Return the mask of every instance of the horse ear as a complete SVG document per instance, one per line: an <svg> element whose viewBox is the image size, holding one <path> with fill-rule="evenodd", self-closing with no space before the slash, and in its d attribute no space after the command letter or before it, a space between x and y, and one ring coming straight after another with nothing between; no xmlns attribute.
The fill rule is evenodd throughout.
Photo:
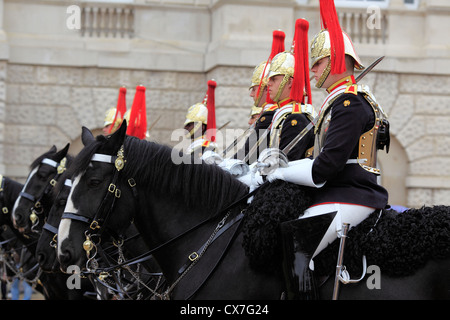
<svg viewBox="0 0 450 320"><path fill-rule="evenodd" d="M82 128L82 132L81 139L84 146L88 145L91 142L95 140L95 139L92 133L89 129L84 126Z"/></svg>
<svg viewBox="0 0 450 320"><path fill-rule="evenodd" d="M55 153L57 150L56 146L54 144L49 150L49 154L51 151L51 153Z"/></svg>
<svg viewBox="0 0 450 320"><path fill-rule="evenodd" d="M127 120L125 119L122 123L120 127L113 135L115 137L117 144L122 144L125 138L127 130Z"/></svg>
<svg viewBox="0 0 450 320"><path fill-rule="evenodd" d="M66 156L70 146L70 143L68 143L65 147L58 152L57 151L56 158L53 160L59 160L59 161L63 159Z"/></svg>
<svg viewBox="0 0 450 320"><path fill-rule="evenodd" d="M108 140L108 146L110 146L113 153L117 152L124 141L126 136L127 126L127 122L128 121L124 120L118 130L112 134Z"/></svg>

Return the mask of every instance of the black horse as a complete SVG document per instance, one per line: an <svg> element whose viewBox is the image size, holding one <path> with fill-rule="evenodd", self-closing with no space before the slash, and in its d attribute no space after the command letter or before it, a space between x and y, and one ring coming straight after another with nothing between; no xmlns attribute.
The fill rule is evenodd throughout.
<svg viewBox="0 0 450 320"><path fill-rule="evenodd" d="M87 254L83 248L83 242L94 234L101 234L105 229L120 235L132 219L152 250L168 282L168 288L162 298L184 299L281 299L285 288L281 272L265 272L254 268L244 249L244 237L241 224L244 219L248 192L247 187L215 165L190 164L188 157L185 163L174 164L171 156L179 153L167 147L126 136L126 121L120 129L108 138L100 136L95 139L85 127L82 134L85 147L76 158L70 170L74 183L65 211L81 218L77 220L62 219L59 229L58 255L61 265L67 266L73 264L84 266ZM355 299L384 299L433 298L428 294L431 277L448 280L450 261L448 257L440 262L431 262L414 274L396 278L381 274L382 290L371 290L364 281L347 287L341 293L342 298ZM321 289L321 297L331 298L333 288L327 282ZM448 298L448 288L441 297Z"/></svg>
<svg viewBox="0 0 450 320"><path fill-rule="evenodd" d="M7 214L3 214L4 224L9 224L17 239L24 243L28 252L26 263L22 268L30 280L38 282L40 291L47 300L76 299L80 299L84 298L84 293L89 290L92 291L92 286L87 286L82 281L83 287L79 290L68 290L67 285L67 281L68 275L59 272L51 273L43 273L38 262L38 257L36 254L39 240L41 236L41 229L54 202L54 190L59 178L63 173L73 157L67 154L69 146L69 144L59 151L54 146L48 151L36 158L31 165L31 171L25 184L20 184L10 179L6 178L8 184L5 188L5 200L13 204ZM34 222L29 218L34 214ZM12 193L10 189L15 190Z"/></svg>
<svg viewBox="0 0 450 320"><path fill-rule="evenodd" d="M17 230L12 223L11 214L14 204L20 193L24 185L7 177L2 177L0 196L0 204L2 208L2 214L0 218L0 224L2 227L0 238L4 244L2 248L3 259L8 268L7 270L9 277L20 277L31 284L36 290L44 295L45 299L55 300L64 297L67 290L65 283L66 279L62 279L57 275L46 275L41 273L39 267L35 254L36 246L38 239L38 235L34 233L29 235L25 235Z"/></svg>

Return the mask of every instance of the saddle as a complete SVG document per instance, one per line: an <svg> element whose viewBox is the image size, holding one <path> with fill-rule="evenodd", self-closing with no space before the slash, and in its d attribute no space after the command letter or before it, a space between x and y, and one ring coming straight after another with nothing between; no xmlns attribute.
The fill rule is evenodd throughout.
<svg viewBox="0 0 450 320"><path fill-rule="evenodd" d="M440 206L424 207L416 209L412 208L401 213L389 208L374 212L358 225L350 229L345 247L344 264L350 274L361 275L363 271L362 258L366 257L367 265L377 265L387 276L404 276L411 275L428 261L432 259L445 259L450 257L450 206ZM279 223L297 218L309 205L311 201L309 188L278 180L272 183L261 186L247 210L243 225L244 239L243 247L252 267L259 271L272 273L280 270L281 252L281 245L279 231ZM339 239L337 239L314 258L315 274L319 277L325 277L335 272L336 265L339 248Z"/></svg>

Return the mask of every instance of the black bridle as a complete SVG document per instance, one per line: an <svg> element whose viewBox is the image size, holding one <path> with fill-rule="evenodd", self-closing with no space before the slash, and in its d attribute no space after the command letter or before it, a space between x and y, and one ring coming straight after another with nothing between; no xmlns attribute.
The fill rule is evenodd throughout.
<svg viewBox="0 0 450 320"><path fill-rule="evenodd" d="M89 229L85 233L87 240L91 241L91 232L96 231L95 236L100 236L108 218L113 210L115 202L121 195L121 191L117 186L120 172L123 168L125 161L122 146L116 156L101 154L94 154L90 161L97 161L107 163L114 164L116 168L106 194L96 212L95 217L89 217L77 212L64 212L62 218L70 219L82 222L89 225ZM204 244L196 251L187 256L187 262L180 268L179 273L180 277L184 276L192 265L196 263L207 247L229 228L235 224L241 222L244 215L242 211L231 219L227 221L231 209L238 204L252 196L257 191L255 190L234 202L221 212L225 213L208 241ZM139 263L163 248L180 239L219 217L219 214L209 217L187 230L152 249L147 252L127 261L124 261L113 266L101 268L97 268L96 273L107 273L121 267ZM137 198L138 194L136 188L135 179L131 178L127 180L133 192L134 197ZM160 295L163 298L168 298L170 291L165 292L167 293ZM89 259L89 252L85 249L88 253Z"/></svg>
<svg viewBox="0 0 450 320"><path fill-rule="evenodd" d="M32 202L34 204L30 209L31 213L30 216L30 220L32 220L33 227L39 223L39 217L43 212L42 199L48 195L56 184L59 178L64 172L66 169L66 162L67 160L65 156L59 163L49 158L45 158L41 161L40 165L45 164L50 166L56 168L56 172L55 176L51 179L42 192L39 196L35 196L25 191L28 183L32 176L30 175L24 185L23 190L19 194L18 198L24 198ZM32 218L31 218L32 213L36 215ZM38 168L36 172L40 169Z"/></svg>
<svg viewBox="0 0 450 320"><path fill-rule="evenodd" d="M106 193L102 201L96 211L94 217L90 217L77 212L64 212L61 219L70 219L89 224L90 232L97 231L97 234L101 234L104 230L103 226L106 225L106 222L115 205L115 201L121 197L121 189L118 188L117 184L119 177L119 172L123 169L125 162L123 154L123 145L118 152L117 156L113 156L102 154L94 154L90 161L104 162L114 164L116 169L114 172L113 177L109 185ZM136 184L133 178L128 179L129 186L133 189L133 195L137 196L137 192L134 188Z"/></svg>

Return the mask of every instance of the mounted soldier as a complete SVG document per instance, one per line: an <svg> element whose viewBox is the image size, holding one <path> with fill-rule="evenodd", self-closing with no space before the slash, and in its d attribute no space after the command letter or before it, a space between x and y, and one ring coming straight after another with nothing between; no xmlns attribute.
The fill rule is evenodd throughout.
<svg viewBox="0 0 450 320"><path fill-rule="evenodd" d="M207 150L213 151L217 149L217 146L215 142L215 131L216 127L215 120L215 98L214 94L217 83L213 79L207 82L208 86L206 95L201 103L197 103L189 107L186 116L184 124L184 128L187 132L186 137L190 139L191 143L185 152L194 156L200 159Z"/></svg>
<svg viewBox="0 0 450 320"><path fill-rule="evenodd" d="M280 30L274 30L271 53L268 60L262 62L255 67L252 75L250 89L250 97L252 97L254 101L251 111L251 119L248 121L250 126L247 139L244 146L244 149L236 153L233 157L235 159L242 159L246 157L254 144L258 144L257 152L254 153L253 157L248 157L246 163L250 164L257 160L259 153L268 146L268 139L259 139L261 135L270 125L274 114L278 106L271 100L267 90L267 78L271 62L274 56L279 53L284 51L284 47L285 33ZM254 122L249 122L252 118Z"/></svg>
<svg viewBox="0 0 450 320"><path fill-rule="evenodd" d="M319 119L315 127L315 139L313 159L303 159L288 167L276 169L266 177L270 182L279 179L313 188L313 203L298 219L284 223L281 228L285 253L285 274L287 283L291 285L290 298L316 298L316 292L313 274L313 258L340 235L344 225L356 226L373 212L386 206L388 201L388 192L376 182L380 173L376 161L377 150L389 146L386 116L367 86L356 84L353 74L355 69L362 70L363 66L348 35L340 29L333 0L320 2L323 29L314 38L311 45L312 71L317 82L316 86L327 90L328 94L319 112ZM384 136L380 137L380 130L384 132ZM297 262L294 266L294 256Z"/></svg>
<svg viewBox="0 0 450 320"><path fill-rule="evenodd" d="M308 25L306 20L298 19L296 23L293 45L290 51L285 51L278 54L274 57L270 66L268 77L268 90L270 97L275 103L277 107L269 128L270 130L269 148L277 148L282 149L288 145L294 137L298 135L311 121L316 115L314 108L311 104L311 95L309 83L309 71L305 64L308 65L307 61L308 57L304 53L304 48L308 47L307 38ZM304 139L293 148L289 152L286 156L289 161L300 159L310 156L314 142L313 133L309 133ZM308 105L306 102L306 96L308 99Z"/></svg>
<svg viewBox="0 0 450 320"><path fill-rule="evenodd" d="M125 98L126 94L126 88L122 86L119 90L119 93L117 105L115 108L111 108L106 111L105 116L103 128L102 130L104 135L112 134L119 128L123 121L126 111L126 102Z"/></svg>

